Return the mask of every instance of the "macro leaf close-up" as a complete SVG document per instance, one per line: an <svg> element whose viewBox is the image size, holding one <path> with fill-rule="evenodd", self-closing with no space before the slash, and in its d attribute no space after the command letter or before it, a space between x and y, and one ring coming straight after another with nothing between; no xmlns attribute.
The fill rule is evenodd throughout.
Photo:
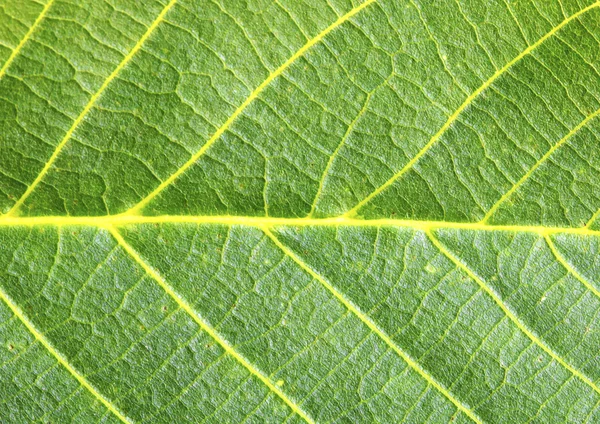
<svg viewBox="0 0 600 424"><path fill-rule="evenodd" d="M0 423L526 423L600 423L600 2L585 0L0 0Z"/></svg>

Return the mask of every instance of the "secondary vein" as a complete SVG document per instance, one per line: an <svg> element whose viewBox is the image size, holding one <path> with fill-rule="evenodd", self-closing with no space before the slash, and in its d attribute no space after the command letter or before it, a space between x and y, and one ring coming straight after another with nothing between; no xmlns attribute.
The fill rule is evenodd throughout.
<svg viewBox="0 0 600 424"><path fill-rule="evenodd" d="M315 37L309 41L285 62L268 76L261 84L254 89L246 99L233 113L227 120L191 158L164 181L154 190L125 213L134 214L139 213L148 203L172 183L190 167L210 148L242 113L258 96L269 84L279 76L293 63L307 52L311 48L322 40L325 36L377 0L367 0L341 17Z"/></svg>
<svg viewBox="0 0 600 424"><path fill-rule="evenodd" d="M37 27L44 18L47 12L51 6L54 2L54 0L49 0L47 4L43 8L41 13L36 19L25 35L21 40L18 45L14 48L10 55L0 70L0 79L2 79L8 69L16 57L20 52L22 48L30 38L33 33Z"/></svg>
<svg viewBox="0 0 600 424"><path fill-rule="evenodd" d="M285 255L289 257L298 265L320 283L329 291L350 311L356 316L374 333L381 339L413 369L432 386L434 387L460 410L477 423L481 424L482 420L471 410L456 398L417 362L413 359L405 352L381 329L377 325L373 320L364 313L324 278L310 267L301 259L278 239L266 226L261 229L277 246Z"/></svg>
<svg viewBox="0 0 600 424"><path fill-rule="evenodd" d="M600 109L599 109L589 115L584 119L553 146L523 175L521 179L512 186L488 211L481 221L482 225L486 223L503 203L516 192L516 191L524 182L528 180L538 167L543 163L550 158L550 156L573 136L577 133L590 121L600 114Z"/></svg>
<svg viewBox="0 0 600 424"><path fill-rule="evenodd" d="M175 4L178 0L171 0L163 9L136 44L107 78L95 94L89 100L85 107L74 121L71 126L57 146L51 156L33 182L8 212L6 215L11 216L18 212L19 209L48 172L56 160L61 151L70 139L77 128L108 86L140 49L143 44L163 20L166 14Z"/></svg>
<svg viewBox="0 0 600 424"><path fill-rule="evenodd" d="M594 223L600 215L600 209L598 209L592 216L587 223L586 222L585 228L591 228Z"/></svg>
<svg viewBox="0 0 600 424"><path fill-rule="evenodd" d="M549 235L545 233L544 238L547 244L557 261L571 274L578 280L589 290L599 298L600 298L600 291L595 287L585 278L574 269L574 268L565 258L559 251Z"/></svg>
<svg viewBox="0 0 600 424"><path fill-rule="evenodd" d="M441 253L449 259L459 268L463 271L483 289L494 301L517 327L523 333L535 344L539 347L553 359L581 381L593 389L596 393L600 394L600 389L592 380L570 364L550 348L543 340L530 330L502 300L500 296L467 266L461 261L435 237L431 231L427 230L426 233L431 241Z"/></svg>
<svg viewBox="0 0 600 424"><path fill-rule="evenodd" d="M563 20L560 24L553 28L536 42L530 45L517 56L510 61L503 67L497 71L465 100L447 120L439 130L417 154L400 170L384 183L359 202L351 209L345 213L345 216L351 217L356 215L360 208L361 208L391 185L398 179L412 168L430 149L452 125L463 111L485 90L497 79L502 75L510 68L538 47L558 31L570 22L587 12L599 6L600 6L600 0Z"/></svg>
<svg viewBox="0 0 600 424"><path fill-rule="evenodd" d="M75 369L70 365L66 358L63 357L61 353L57 351L47 338L41 332L37 330L33 323L27 318L23 312L4 290L1 286L0 289L0 297L11 310L14 314L25 326L35 339L43 345L51 355L55 357L58 362L85 388L97 399L112 413L124 423L131 423L132 421L125 416L122 412L97 390Z"/></svg>
<svg viewBox="0 0 600 424"><path fill-rule="evenodd" d="M206 321L202 318L198 312L176 292L170 284L152 267L147 263L131 245L127 243L117 229L111 226L105 228L110 232L117 242L126 252L129 256L137 262L139 266L162 287L165 291L200 327L204 331L218 343L223 349L263 383L289 406L291 410L310 424L314 423L310 416L295 403L279 388L275 385L259 370L255 367L242 355L235 350L223 336Z"/></svg>

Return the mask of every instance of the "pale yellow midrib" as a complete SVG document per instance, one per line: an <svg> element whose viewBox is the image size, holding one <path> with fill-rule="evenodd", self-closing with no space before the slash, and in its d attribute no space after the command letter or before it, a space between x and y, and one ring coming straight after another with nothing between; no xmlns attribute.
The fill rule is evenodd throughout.
<svg viewBox="0 0 600 424"><path fill-rule="evenodd" d="M264 384L275 394L287 404L293 412L310 424L314 424L314 420L303 410L287 396L284 392L269 380L261 371L256 368L242 355L235 350L222 335L200 316L197 311L178 294L157 271L147 263L131 245L129 245L116 228L108 226L107 229L113 236L117 242L127 253L131 257L143 268L145 272L157 282L161 287L199 326L205 332L219 344L223 350L237 361L253 375L259 379Z"/></svg>
<svg viewBox="0 0 600 424"><path fill-rule="evenodd" d="M6 73L6 72L16 57L21 51L23 47L26 43L31 37L33 33L39 24L44 18L47 12L55 0L49 0L47 4L43 8L40 14L26 33L19 43L13 50L4 64L0 70L0 79L2 79Z"/></svg>
<svg viewBox="0 0 600 424"><path fill-rule="evenodd" d="M281 242L267 227L263 227L262 230L278 247L285 255L291 258L294 262L318 281L338 300L374 333L382 340L401 358L426 381L457 407L457 409L461 411L478 424L482 424L483 421L472 411L455 397L431 375L416 361L402 349L382 330L365 314L324 278L310 267Z"/></svg>
<svg viewBox="0 0 600 424"><path fill-rule="evenodd" d="M522 332L535 344L539 347L553 359L600 395L600 388L589 378L570 364L555 352L523 323L512 310L505 305L500 296L466 265L461 261L435 237L430 230L426 231L429 238L439 251L441 252L459 268L462 270L484 290L503 311L508 318L516 325L518 329Z"/></svg>
<svg viewBox="0 0 600 424"><path fill-rule="evenodd" d="M167 12L173 7L177 0L171 0L163 9L141 38L113 71L105 80L98 90L93 95L67 131L40 172L35 179L27 188L23 194L5 215L11 216L15 215L26 200L35 189L48 172L64 147L71 138L74 132L109 85L125 66L135 55L141 48L143 44L156 28L163 20Z"/></svg>
<svg viewBox="0 0 600 424"><path fill-rule="evenodd" d="M497 79L524 57L529 54L566 25L583 14L599 6L600 6L600 0L572 15L561 22L533 44L529 46L518 55L497 71L465 100L455 111L433 137L429 141L403 168L345 213L346 216L351 217L356 215L360 208L365 205L391 185L398 179L412 168L429 150L450 127L458 118L461 113L485 90Z"/></svg>
<svg viewBox="0 0 600 424"><path fill-rule="evenodd" d="M165 180L154 190L126 212L130 214L137 214L153 199L166 188L170 185L202 156L224 133L242 113L258 96L261 92L288 68L293 63L301 57L310 49L324 38L328 34L371 4L377 0L367 0L338 19L315 37L311 39L293 55L267 77L260 85L255 88L245 100L229 117L197 152L192 157Z"/></svg>
<svg viewBox="0 0 600 424"><path fill-rule="evenodd" d="M122 215L96 216L54 216L22 217L0 216L0 227L35 226L79 226L104 227L143 224L165 224L234 225L260 227L295 226L299 227L314 226L392 227L412 228L417 230L440 229L450 229L488 231L501 231L534 233L542 235L563 233L587 236L600 236L600 230L594 230L584 227L549 227L530 225L496 225L477 223L437 221L427 221L396 219L374 219L368 220L344 217L324 218L288 218L241 216L205 216L183 215L143 216L120 214Z"/></svg>
<svg viewBox="0 0 600 424"><path fill-rule="evenodd" d="M67 360L50 342L42 333L38 331L31 321L27 318L23 312L0 285L0 299L10 308L13 313L23 324L34 337L58 362L62 366L79 382L79 384L87 390L113 414L120 420L125 423L131 423L133 422L120 411L105 397L92 386L78 371L73 368Z"/></svg>

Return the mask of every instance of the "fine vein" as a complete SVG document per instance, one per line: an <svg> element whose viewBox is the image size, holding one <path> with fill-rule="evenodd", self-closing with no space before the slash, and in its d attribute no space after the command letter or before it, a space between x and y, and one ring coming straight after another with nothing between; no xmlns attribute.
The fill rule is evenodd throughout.
<svg viewBox="0 0 600 424"><path fill-rule="evenodd" d="M434 236L432 232L428 230L426 233L431 241L438 249L443 254L462 270L482 288L492 298L515 325L534 343L550 356L554 360L572 373L576 377L600 395L600 389L593 381L562 358L549 347L543 340L530 330L502 300L500 296L468 267L452 253Z"/></svg>
<svg viewBox="0 0 600 424"><path fill-rule="evenodd" d="M193 156L175 172L164 181L153 191L126 212L134 215L138 213L154 198L181 175L190 167L217 141L236 119L258 96L269 84L279 76L293 63L307 52L311 48L318 43L328 34L365 8L377 0L369 0L356 7L341 17L311 40L310 40L283 64L269 75L259 86L255 88L245 100L233 113L227 120Z"/></svg>
<svg viewBox="0 0 600 424"><path fill-rule="evenodd" d="M538 47L549 38L570 22L594 8L600 6L600 1L587 7L572 15L553 28L536 42L525 49L517 56L510 61L503 67L497 71L465 100L448 119L435 135L429 141L403 168L353 207L345 215L350 217L356 215L358 210L391 185L399 178L411 169L429 150L452 125L457 120L459 116L477 97L510 68Z"/></svg>
<svg viewBox="0 0 600 424"><path fill-rule="evenodd" d="M129 244L125 240L115 227L107 226L106 228L113 236L117 242L127 253L131 257L143 268L145 272L155 280L165 291L200 327L204 331L218 343L229 355L235 359L262 382L288 405L292 411L301 417L307 422L313 424L314 422L305 411L304 411L274 384L259 370L254 366L242 355L235 350L224 337L217 332L209 323L205 321L195 309L179 295L165 279L141 257L137 251Z"/></svg>
<svg viewBox="0 0 600 424"><path fill-rule="evenodd" d="M596 117L600 114L600 108L584 119L553 146L523 175L521 179L512 186L488 211L481 221L482 224L485 224L502 204L527 180L528 180L538 167L543 163L560 147L569 139L585 126L588 122Z"/></svg>
<svg viewBox="0 0 600 424"><path fill-rule="evenodd" d="M322 192L334 161L340 151L354 130L356 125L366 112L373 94L379 88L376 88L368 94L361 109L348 127L344 135L338 145L329 158L328 162L319 182L319 186L311 207L308 217L312 217L314 215L317 204L320 199ZM391 77L386 80L380 86L386 85Z"/></svg>
<svg viewBox="0 0 600 424"><path fill-rule="evenodd" d="M0 79L2 79L8 69L15 58L20 52L23 47L30 38L33 33L37 27L44 18L47 12L55 0L49 0L42 10L40 14L36 19L23 38L11 53L10 55L0 70Z"/></svg>
<svg viewBox="0 0 600 424"><path fill-rule="evenodd" d="M64 136L55 149L53 153L33 182L19 199L13 206L7 215L14 215L48 172L64 147L72 136L76 129L108 86L126 65L135 55L139 51L143 44L163 20L166 14L178 0L171 0L161 12L136 44L107 78L95 94L91 97L86 105Z"/></svg>
<svg viewBox="0 0 600 424"><path fill-rule="evenodd" d="M27 318L23 312L4 290L0 286L0 297L30 332L38 342L40 342L73 377L111 412L124 423L131 423L132 421L121 412L105 397L100 393L75 369L71 366L67 360L61 353L57 351L47 338L39 331L35 327L31 321Z"/></svg>
<svg viewBox="0 0 600 424"><path fill-rule="evenodd" d="M380 338L392 349L412 368L431 385L434 387L456 406L461 411L478 424L483 421L471 410L456 398L432 376L404 351L382 330L365 314L355 305L325 279L311 268L279 240L266 226L261 229L282 251L286 255L292 259L299 266L317 280L329 291L350 311L355 315L372 331Z"/></svg>

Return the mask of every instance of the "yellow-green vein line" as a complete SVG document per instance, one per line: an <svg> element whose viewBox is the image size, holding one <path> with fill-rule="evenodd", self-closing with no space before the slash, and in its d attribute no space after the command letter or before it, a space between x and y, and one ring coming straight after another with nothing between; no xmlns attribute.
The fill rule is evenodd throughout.
<svg viewBox="0 0 600 424"><path fill-rule="evenodd" d="M432 386L434 387L456 406L460 410L477 423L482 423L482 420L472 411L461 402L432 376L404 351L382 330L365 314L324 278L312 269L293 252L280 241L267 227L262 227L263 231L281 251L315 279L321 283L337 299L350 311L356 316L375 334L380 338L413 369Z"/></svg>
<svg viewBox="0 0 600 424"><path fill-rule="evenodd" d="M598 209L592 216L587 223L586 222L585 228L590 228L596 220L600 215L600 209Z"/></svg>
<svg viewBox="0 0 600 424"><path fill-rule="evenodd" d="M15 58L20 52L22 48L29 39L39 24L44 18L47 12L55 0L49 0L47 4L43 8L40 14L36 19L25 35L18 44L13 50L4 64L0 70L0 80L4 76L7 70Z"/></svg>
<svg viewBox="0 0 600 424"><path fill-rule="evenodd" d="M594 230L583 227L553 227L518 225L490 225L477 223L440 221L426 221L395 219L379 219L367 220L341 217L312 219L304 218L288 218L245 216L216 216L172 215L155 216L123 215L93 216L72 216L0 217L0 227L6 227L21 226L25 227L44 226L86 226L95 227L118 226L134 224L185 224L208 225L235 225L259 227L290 226L304 227L309 226L326 226L337 227L341 226L362 227L392 227L416 229L422 230L446 228L475 231L491 231L522 232L540 234L556 234L561 233L585 236L600 236L600 230Z"/></svg>
<svg viewBox="0 0 600 424"><path fill-rule="evenodd" d="M589 290L593 293L600 298L600 291L595 287L573 268L566 260L563 255L559 252L551 238L549 234L543 234L544 238L547 244L557 261L571 274L579 281Z"/></svg>
<svg viewBox="0 0 600 424"><path fill-rule="evenodd" d="M447 120L444 124L422 149L398 172L358 203L351 209L345 213L345 216L351 217L356 215L358 210L394 183L399 178L411 169L429 150L451 126L462 112L485 90L497 79L502 75L510 68L538 47L549 38L570 22L592 9L600 6L600 1L587 7L572 15L553 28L547 33L533 44L529 46L518 55L497 71L465 100Z"/></svg>
<svg viewBox="0 0 600 424"><path fill-rule="evenodd" d="M590 379L563 359L556 353L524 324L519 319L502 300L499 295L469 268L452 253L427 229L426 233L430 240L440 251L444 255L454 263L459 268L463 271L481 287L496 303L516 326L522 332L535 344L550 356L554 360L595 391L600 395L600 388Z"/></svg>
<svg viewBox="0 0 600 424"><path fill-rule="evenodd" d="M594 230L583 227L553 227L518 225L485 225L478 223L439 221L426 221L395 219L378 219L368 220L338 217L317 219L244 216L205 216L183 215L146 216L132 215L110 215L108 216L49 216L27 217L0 217L0 227L23 226L27 227L42 226L89 226L94 227L117 226L133 224L185 224L212 225L235 225L259 227L288 226L304 227L309 226L326 226L379 227L384 226L417 229L421 230L446 228L476 231L492 231L521 232L541 234L555 234L559 233L574 234L585 236L600 236L600 230Z"/></svg>
<svg viewBox="0 0 600 424"><path fill-rule="evenodd" d="M135 55L141 48L143 44L163 20L168 11L173 7L177 0L171 0L163 9L136 44L107 78L95 94L89 100L85 107L74 121L71 126L57 146L51 156L33 182L27 189L6 215L14 215L48 172L57 158L61 151L72 136L76 129L108 86L126 65Z"/></svg>
<svg viewBox="0 0 600 424"><path fill-rule="evenodd" d="M584 119L553 146L523 175L521 179L512 186L488 211L480 223L485 224L502 204L511 196L512 196L519 187L527 180L528 180L538 167L543 163L560 147L569 139L585 126L588 122L600 114L600 108Z"/></svg>
<svg viewBox="0 0 600 424"><path fill-rule="evenodd" d="M241 114L258 96L269 84L279 76L294 62L301 57L316 44L320 42L325 36L365 8L377 0L369 0L356 7L341 17L315 37L309 41L285 62L268 76L260 85L255 88L245 100L216 131L202 147L184 164L165 180L154 190L135 205L126 212L132 214L138 213L154 198L181 175L199 159L223 134Z"/></svg>
<svg viewBox="0 0 600 424"><path fill-rule="evenodd" d="M228 354L236 360L261 381L274 393L284 401L290 408L295 413L309 423L314 423L307 413L296 404L279 388L270 381L261 371L256 368L243 356L234 349L225 338L218 333L212 326L201 317L199 313L176 292L156 270L147 263L142 258L132 246L128 244L115 227L107 226L106 228L113 236L119 245L125 250L127 254L139 264L145 272L157 282L165 291L200 327L204 331L218 343L225 351Z"/></svg>
<svg viewBox="0 0 600 424"><path fill-rule="evenodd" d="M11 310L25 326L38 342L40 342L47 350L75 379L108 409L113 414L123 422L128 423L133 422L121 412L106 398L101 394L76 370L68 362L53 346L42 333L37 330L31 321L27 318L23 312L3 289L0 286L0 297Z"/></svg>

